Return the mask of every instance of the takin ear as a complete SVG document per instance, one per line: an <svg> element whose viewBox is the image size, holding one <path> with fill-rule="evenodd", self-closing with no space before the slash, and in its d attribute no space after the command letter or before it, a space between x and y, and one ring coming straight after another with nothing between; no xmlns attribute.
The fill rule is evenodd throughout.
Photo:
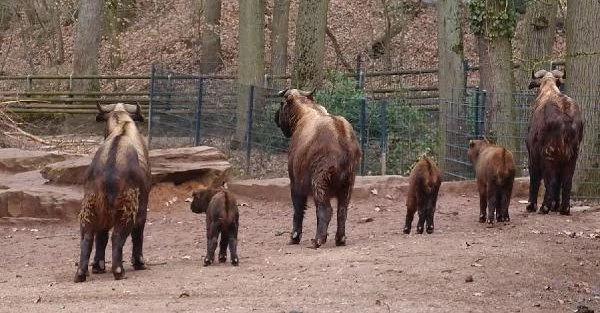
<svg viewBox="0 0 600 313"><path fill-rule="evenodd" d="M536 88L540 86L540 80L539 78L535 78L533 79L532 79L528 87L528 89L531 89Z"/></svg>
<svg viewBox="0 0 600 313"><path fill-rule="evenodd" d="M469 140L469 148L473 148L475 145L475 144L474 140Z"/></svg>
<svg viewBox="0 0 600 313"><path fill-rule="evenodd" d="M101 112L96 115L96 121L98 122L102 122L106 121L106 118L104 113Z"/></svg>

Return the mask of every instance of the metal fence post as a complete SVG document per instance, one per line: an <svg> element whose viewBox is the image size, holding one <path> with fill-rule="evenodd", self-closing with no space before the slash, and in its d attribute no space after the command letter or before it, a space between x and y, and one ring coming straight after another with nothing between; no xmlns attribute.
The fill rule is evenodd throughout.
<svg viewBox="0 0 600 313"><path fill-rule="evenodd" d="M151 68L150 89L149 101L148 112L148 142L149 146L151 146L152 136L152 128L153 122L152 124L153 117L152 113L155 94L155 82L156 68L154 64L153 64Z"/></svg>
<svg viewBox="0 0 600 313"><path fill-rule="evenodd" d="M468 81L468 73L470 69L469 65L468 60L464 60L463 63L463 97L465 92L466 93Z"/></svg>
<svg viewBox="0 0 600 313"><path fill-rule="evenodd" d="M252 135L253 119L254 95L255 89L254 91L255 85L250 85L249 91L248 110L247 117L248 121L247 121L246 146L246 158L247 174L251 173L250 172L250 168L251 160L250 162L251 154L252 138L251 133Z"/></svg>
<svg viewBox="0 0 600 313"><path fill-rule="evenodd" d="M201 118L202 114L201 113L202 109L203 97L203 78L200 74L198 80L198 102L197 104L195 120L196 120L195 129L195 138L194 145L197 146L200 144L201 134Z"/></svg>
<svg viewBox="0 0 600 313"><path fill-rule="evenodd" d="M362 89L364 85L364 73L362 67L362 58L360 54L357 56L356 75L356 85L355 89Z"/></svg>
<svg viewBox="0 0 600 313"><path fill-rule="evenodd" d="M388 117L387 100L384 99L381 103L380 109L381 123L380 122L381 128L380 130L381 134L380 150L381 158L380 162L381 168L381 175L386 175L387 167L387 155L388 143L387 145L388 139Z"/></svg>
<svg viewBox="0 0 600 313"><path fill-rule="evenodd" d="M362 97L361 99L360 106L359 125L360 123L360 143L362 155L360 165L360 175L364 177L366 171L365 167L366 155L366 104L366 98Z"/></svg>
<svg viewBox="0 0 600 313"><path fill-rule="evenodd" d="M477 112L476 125L476 135L478 139L480 139L484 138L483 132L485 119L485 107L487 92L486 90L481 90L480 92L481 98L479 102L479 104L476 108Z"/></svg>

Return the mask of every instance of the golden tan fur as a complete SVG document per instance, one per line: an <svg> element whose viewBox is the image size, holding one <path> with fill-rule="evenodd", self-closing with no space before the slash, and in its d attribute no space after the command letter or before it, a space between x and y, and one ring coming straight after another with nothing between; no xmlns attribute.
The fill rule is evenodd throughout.
<svg viewBox="0 0 600 313"><path fill-rule="evenodd" d="M419 219L417 225L417 233L421 234L424 229L424 225L426 224L427 233L432 233L434 230L434 217L439 189L441 185L441 174L439 169L434 162L429 158L423 155L419 160L412 168L409 178L409 184L406 203L407 211L405 225L403 232L406 234L410 233L411 225L415 212L419 211Z"/></svg>

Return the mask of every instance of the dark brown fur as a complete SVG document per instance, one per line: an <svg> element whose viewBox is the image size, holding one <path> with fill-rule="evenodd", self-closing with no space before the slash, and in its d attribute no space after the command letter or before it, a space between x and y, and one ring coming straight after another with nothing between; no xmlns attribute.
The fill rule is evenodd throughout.
<svg viewBox="0 0 600 313"><path fill-rule="evenodd" d="M502 146L494 145L485 140L472 140L469 142L468 157L473 165L475 170L480 200L480 212L479 221L483 223L493 224L495 213L497 222L510 222L509 207L515 175L515 166L512 153ZM486 206L487 208L487 218L486 215Z"/></svg>
<svg viewBox="0 0 600 313"><path fill-rule="evenodd" d="M360 149L353 128L347 120L340 116L329 115L325 108L315 102L312 93L291 89L280 92L284 99L280 108L276 113L275 120L285 136L290 138L288 161L288 170L291 186L291 195L294 208L293 227L290 243L297 244L301 241L302 225L308 196L313 196L317 210L317 230L313 243L314 248L326 243L328 226L333 214L330 200L336 197L338 202L337 213L337 231L335 237L335 245L344 245L346 240L345 231L345 223L352 190L355 179L355 173L360 157Z"/></svg>
<svg viewBox="0 0 600 313"><path fill-rule="evenodd" d="M206 213L207 253L203 265L208 266L214 262L214 256L218 240L220 233L219 263L226 262L227 247L229 247L231 260L231 265L237 266L239 263L237 252L237 238L239 226L239 212L237 207L236 200L232 193L222 187L212 188L200 188L192 194L193 198L190 208L195 213Z"/></svg>
<svg viewBox="0 0 600 313"><path fill-rule="evenodd" d="M74 282L84 282L88 273L88 265L94 239L96 248L92 269L94 273L105 273L105 253L109 231L112 227L112 271L116 280L125 277L122 262L122 249L130 232L132 237L132 259L134 270L145 269L145 263L143 257L143 234L147 213L148 197L151 185L150 166L148 160L148 152L145 140L138 131L134 121L142 119L139 109L134 113L125 111L124 106L120 104L113 107L113 111L100 113L97 120L106 122L105 140L97 150L92 161L84 175L84 197L80 214L81 250L79 265Z"/></svg>
<svg viewBox="0 0 600 313"><path fill-rule="evenodd" d="M562 79L562 72L551 73L540 71L532 81L529 88L539 87L539 92L532 109L532 114L529 124L526 144L529 156L529 171L530 177L529 202L526 209L531 212L537 211L537 200L539 187L543 178L546 192L539 213L547 213L551 210L566 215L570 214L570 196L573 176L583 135L584 123L579 106L569 97L561 93L558 87Z"/></svg>
<svg viewBox="0 0 600 313"><path fill-rule="evenodd" d="M441 185L441 178L439 169L433 161L424 155L414 166L409 177L409 184L406 203L407 211L405 225L403 232L408 235L411 230L411 226L414 215L418 210L419 218L417 224L417 233L422 235L426 223L426 232L430 234L434 232L434 217L439 189Z"/></svg>

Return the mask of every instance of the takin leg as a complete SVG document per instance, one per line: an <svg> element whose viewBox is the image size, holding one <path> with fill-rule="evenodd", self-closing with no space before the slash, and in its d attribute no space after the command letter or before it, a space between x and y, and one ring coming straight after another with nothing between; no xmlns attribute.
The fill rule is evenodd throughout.
<svg viewBox="0 0 600 313"><path fill-rule="evenodd" d="M227 249L229 241L229 231L223 231L222 233L221 231L221 236L219 246L219 252L218 259L219 263L225 263L227 259Z"/></svg>
<svg viewBox="0 0 600 313"><path fill-rule="evenodd" d="M95 252L94 261L92 265L92 273L97 274L106 272L105 265L105 250L108 242L109 234L109 229L105 230L101 230L96 232L95 239Z"/></svg>
<svg viewBox="0 0 600 313"><path fill-rule="evenodd" d="M537 212L537 202L538 194L542 178L542 175L539 167L531 163L533 162L530 157L529 164L530 183L529 190L529 200L526 209L529 212Z"/></svg>
<svg viewBox="0 0 600 313"><path fill-rule="evenodd" d="M571 162L574 164L568 166L563 169L561 181L562 183L561 190L561 194L560 215L570 215L570 198L572 186L572 179L574 174L575 168L575 162Z"/></svg>
<svg viewBox="0 0 600 313"><path fill-rule="evenodd" d="M293 227L289 244L299 244L302 235L303 221L304 216L306 208L307 200L307 196L295 191L292 185L291 191L291 195L293 204Z"/></svg>
<svg viewBox="0 0 600 313"><path fill-rule="evenodd" d="M84 227L80 227L81 236L80 245L80 259L77 271L73 282L82 282L86 281L86 277L88 273L88 268L90 255L91 255L94 238L94 232L90 230L85 230Z"/></svg>
<svg viewBox="0 0 600 313"><path fill-rule="evenodd" d="M434 232L434 216L436 208L438 192L438 190L435 190L431 196L431 198L427 201L428 205L426 208L426 233L431 234Z"/></svg>
<svg viewBox="0 0 600 313"><path fill-rule="evenodd" d="M417 213L418 211L418 219L416 233L418 234L422 234L424 230L424 226L426 218L426 213L424 208L420 207L419 207Z"/></svg>
<svg viewBox="0 0 600 313"><path fill-rule="evenodd" d="M407 211L405 219L405 225L403 231L404 234L410 234L413 218L414 220L414 214L416 213L418 205L416 195L412 195L409 193L408 197L410 197L407 202Z"/></svg>
<svg viewBox="0 0 600 313"><path fill-rule="evenodd" d="M239 263L239 261L237 253L237 240L239 225L239 214L235 214L234 222L231 226L229 232L228 238L229 242L228 244L230 252L231 264L236 267Z"/></svg>
<svg viewBox="0 0 600 313"><path fill-rule="evenodd" d="M539 211L540 214L548 214L550 210L555 210L554 207L558 205L554 202L557 197L558 189L560 187L558 183L557 175L552 172L545 176L544 179L545 190L544 199Z"/></svg>
<svg viewBox="0 0 600 313"><path fill-rule="evenodd" d="M131 260L134 270L145 270L146 268L145 261L143 255L143 247L144 231L146 220L147 215L148 195L144 195L140 194L139 201L139 206L136 219L136 223L133 227L131 234L132 242L132 260Z"/></svg>
<svg viewBox="0 0 600 313"><path fill-rule="evenodd" d="M481 182L478 182L478 187L480 202L480 207L479 222L483 224L486 220L486 216L487 198L487 193L485 184Z"/></svg>
<svg viewBox="0 0 600 313"><path fill-rule="evenodd" d="M214 262L214 256L218 242L218 238L220 231L221 224L217 221L213 221L209 222L207 220L207 251L204 262L204 266L208 266Z"/></svg>
<svg viewBox="0 0 600 313"><path fill-rule="evenodd" d="M317 231L315 237L312 242L314 248L318 248L322 245L326 243L327 237L328 226L332 216L333 212L329 199L323 200L319 200L315 199L316 210L317 220Z"/></svg>
<svg viewBox="0 0 600 313"><path fill-rule="evenodd" d="M501 218L500 216L499 222L504 222L506 223L510 222L509 209L510 201L512 193L513 183L513 181L511 181L506 183L503 189L503 191L500 197L499 207L498 207L501 213Z"/></svg>
<svg viewBox="0 0 600 313"><path fill-rule="evenodd" d="M352 191L348 190L338 195L337 214L337 229L335 237L335 246L345 246L346 242L345 230L345 226L347 217L347 213L351 196L350 193Z"/></svg>
<svg viewBox="0 0 600 313"><path fill-rule="evenodd" d="M498 194L500 191L500 187L492 184L488 184L487 193L487 201L488 199L487 208L487 212L486 223L491 226L494 223L495 215L498 211L499 213L498 206L498 202L499 198Z"/></svg>
<svg viewBox="0 0 600 313"><path fill-rule="evenodd" d="M132 226L130 223L117 223L114 227L111 238L112 248L112 272L115 280L119 280L124 278L123 257L123 247L127 238L131 232Z"/></svg>

